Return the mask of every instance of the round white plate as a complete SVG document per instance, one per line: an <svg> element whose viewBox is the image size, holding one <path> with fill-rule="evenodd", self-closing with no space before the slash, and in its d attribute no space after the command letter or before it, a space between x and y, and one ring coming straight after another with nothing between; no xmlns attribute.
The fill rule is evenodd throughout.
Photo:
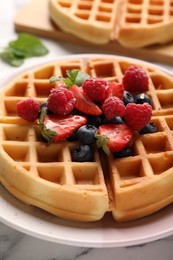
<svg viewBox="0 0 173 260"><path fill-rule="evenodd" d="M154 214L136 221L125 223L116 223L112 218L110 214L107 214L101 221L92 223L80 223L63 220L35 207L26 205L16 199L0 185L0 221L20 231L32 236L49 241L51 241L68 245L91 247L113 247L130 246L150 242L173 234L173 204L167 207ZM6 74L5 82L0 78L1 87L5 86L10 80L16 76L16 70L15 73ZM58 59L75 58L82 58L84 59L95 55L74 55L72 56L61 57ZM17 69L17 74L22 72L22 70ZM133 59L128 59L131 61L138 61ZM53 60L47 60L43 62L48 62ZM100 56L102 54L96 54ZM31 67L35 67L35 63L34 65Z"/></svg>

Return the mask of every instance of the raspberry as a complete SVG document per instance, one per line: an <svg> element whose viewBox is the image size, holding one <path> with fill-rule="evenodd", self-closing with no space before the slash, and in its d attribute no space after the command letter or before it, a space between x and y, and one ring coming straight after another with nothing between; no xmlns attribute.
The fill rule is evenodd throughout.
<svg viewBox="0 0 173 260"><path fill-rule="evenodd" d="M125 107L123 101L116 97L110 97L106 99L103 104L102 109L104 113L107 120L110 120L116 117L116 116L123 117L125 114Z"/></svg>
<svg viewBox="0 0 173 260"><path fill-rule="evenodd" d="M39 109L40 111L40 106L39 102L32 98L28 98L28 99L21 101L17 103L16 108L18 116L19 116L24 119L30 122L34 122L38 117Z"/></svg>
<svg viewBox="0 0 173 260"><path fill-rule="evenodd" d="M106 96L106 88L108 84L107 83L105 80L97 78L98 79L92 78L88 78L83 82L82 87L85 94L92 100L98 102L103 102Z"/></svg>
<svg viewBox="0 0 173 260"><path fill-rule="evenodd" d="M141 68L137 66L133 65L129 66L125 73L123 78L122 81L124 89L130 92L134 93L138 93L145 92L148 90L148 86L149 82L148 77L145 71Z"/></svg>
<svg viewBox="0 0 173 260"><path fill-rule="evenodd" d="M48 110L54 113L54 114L61 115L66 115L70 113L73 110L76 99L74 97L73 93L65 88L60 87L53 89L53 90L49 96L47 102L47 106Z"/></svg>
<svg viewBox="0 0 173 260"><path fill-rule="evenodd" d="M127 103L126 110L125 119L127 124L134 130L139 131L148 124L151 118L152 114L152 108L148 103L138 104L133 103L129 103L128 105Z"/></svg>

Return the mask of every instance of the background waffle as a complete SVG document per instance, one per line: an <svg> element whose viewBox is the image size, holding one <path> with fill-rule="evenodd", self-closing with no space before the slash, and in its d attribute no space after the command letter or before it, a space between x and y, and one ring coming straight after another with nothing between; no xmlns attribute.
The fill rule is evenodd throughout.
<svg viewBox="0 0 173 260"><path fill-rule="evenodd" d="M173 98L173 78L167 74L145 63L133 62L125 58L109 56L99 57L92 58L68 59L56 61L25 72L16 78L1 91L0 138L0 181L13 195L25 203L36 206L60 217L78 221L95 221L101 219L106 212L112 212L114 219L118 221L126 221L139 218L152 213L171 203L173 199L172 191L173 187L173 114L172 110ZM107 80L121 82L124 72L132 63L143 67L149 75L150 84L148 93L153 103L153 115L152 120L157 126L158 130L155 134L135 135L133 143L133 156L127 158L115 159L112 154L108 157L102 152L95 149L94 161L85 163L71 162L71 151L76 144L72 142L53 143L48 147L41 139L41 134L36 122L31 124L18 117L16 113L16 103L31 95L41 103L45 101L52 87L49 82L50 76L66 76L66 70L77 68L88 73L93 77L101 77Z"/></svg>
<svg viewBox="0 0 173 260"><path fill-rule="evenodd" d="M71 33L87 41L98 44L103 44L117 40L122 45L126 47L136 48L158 43L165 43L173 39L173 0L94 0L50 0L49 5L50 16L54 23L64 31Z"/></svg>

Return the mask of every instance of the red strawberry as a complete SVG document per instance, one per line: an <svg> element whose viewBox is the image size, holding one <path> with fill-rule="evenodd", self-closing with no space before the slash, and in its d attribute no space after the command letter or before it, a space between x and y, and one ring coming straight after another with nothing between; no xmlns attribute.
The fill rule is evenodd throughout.
<svg viewBox="0 0 173 260"><path fill-rule="evenodd" d="M123 87L121 83L113 82L112 81L108 87L107 86L106 94L106 98L113 96L115 96L122 100L123 99L123 95L124 91Z"/></svg>
<svg viewBox="0 0 173 260"><path fill-rule="evenodd" d="M126 110L125 119L127 124L134 130L139 131L149 123L152 115L152 108L148 103L138 104L133 103L129 103L128 105L127 103Z"/></svg>
<svg viewBox="0 0 173 260"><path fill-rule="evenodd" d="M109 154L111 150L111 152L117 152L123 149L130 141L132 137L133 133L132 129L125 124L108 124L104 125L101 125L98 130L97 135L97 143L98 147L102 147L105 152L105 153Z"/></svg>
<svg viewBox="0 0 173 260"><path fill-rule="evenodd" d="M39 125L41 130L42 136L49 142L56 142L61 141L66 139L72 134L81 126L85 124L86 124L87 120L84 116L74 115L63 116L51 115L45 115L45 113L43 110L42 113L40 117Z"/></svg>
<svg viewBox="0 0 173 260"><path fill-rule="evenodd" d="M70 90L73 94L76 100L75 104L75 108L80 111L86 114L94 115L97 116L102 114L102 112L100 108L90 99L86 96L81 88L75 85L74 85L70 87Z"/></svg>

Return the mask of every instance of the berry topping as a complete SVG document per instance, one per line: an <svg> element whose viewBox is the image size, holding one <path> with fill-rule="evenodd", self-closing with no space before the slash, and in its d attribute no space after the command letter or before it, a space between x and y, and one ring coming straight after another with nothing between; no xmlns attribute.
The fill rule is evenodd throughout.
<svg viewBox="0 0 173 260"><path fill-rule="evenodd" d="M104 113L107 120L110 120L117 116L122 117L125 115L125 107L123 101L116 97L111 97L107 98L104 102L102 106L103 113Z"/></svg>
<svg viewBox="0 0 173 260"><path fill-rule="evenodd" d="M146 92L148 89L149 82L148 77L145 71L141 68L137 66L133 65L129 66L125 73L123 78L122 81L124 89L133 93L137 93Z"/></svg>
<svg viewBox="0 0 173 260"><path fill-rule="evenodd" d="M116 117L112 118L114 119L108 120L105 118L103 120L103 124L120 124L124 123L122 118L118 116Z"/></svg>
<svg viewBox="0 0 173 260"><path fill-rule="evenodd" d="M88 78L83 82L82 87L85 94L92 100L96 102L101 102L105 99L106 95L106 91L107 83L105 80L97 78L98 79L92 78Z"/></svg>
<svg viewBox="0 0 173 260"><path fill-rule="evenodd" d="M147 103L141 104L129 103L126 107L126 112L125 119L127 124L134 130L139 131L145 126L148 124L151 118L152 114L152 107Z"/></svg>
<svg viewBox="0 0 173 260"><path fill-rule="evenodd" d="M90 146L86 145L80 145L78 146L73 150L71 154L72 158L72 161L78 162L82 162L93 161L94 159L94 152L92 148Z"/></svg>
<svg viewBox="0 0 173 260"><path fill-rule="evenodd" d="M96 116L90 115L89 114L87 123L94 126L98 127L99 126L102 124L102 119L103 121L102 116L103 115L99 116Z"/></svg>
<svg viewBox="0 0 173 260"><path fill-rule="evenodd" d="M96 137L97 139L97 143L98 147L102 147L102 148L108 155L110 152L117 152L123 149L130 141L132 137L133 133L132 129L127 125L125 124L117 124L119 125L113 124L108 124L104 125L101 125L98 130Z"/></svg>
<svg viewBox="0 0 173 260"><path fill-rule="evenodd" d="M139 131L140 134L143 135L141 134L153 133L157 132L157 128L155 124L151 122L149 122L146 126Z"/></svg>
<svg viewBox="0 0 173 260"><path fill-rule="evenodd" d="M143 93L139 93L141 94L136 95L134 99L134 102L138 104L142 104L146 102L152 106L152 102L150 98L147 94Z"/></svg>
<svg viewBox="0 0 173 260"><path fill-rule="evenodd" d="M112 81L108 87L107 86L106 93L106 98L113 96L115 96L122 100L123 99L123 95L124 91L123 87L121 83L113 82Z"/></svg>
<svg viewBox="0 0 173 260"><path fill-rule="evenodd" d="M16 108L18 116L30 122L34 122L38 117L39 112L40 110L40 106L39 102L32 98L27 98L29 99L26 99L17 103Z"/></svg>
<svg viewBox="0 0 173 260"><path fill-rule="evenodd" d="M134 99L132 94L128 91L124 91L123 100L125 106L129 103L134 103Z"/></svg>
<svg viewBox="0 0 173 260"><path fill-rule="evenodd" d="M81 88L76 85L74 85L70 87L70 91L73 93L75 98L76 98L75 107L78 110L86 114L95 115L97 116L102 114L102 112L100 108L89 98L86 95Z"/></svg>
<svg viewBox="0 0 173 260"><path fill-rule="evenodd" d="M68 138L71 135L81 126L85 124L86 124L87 120L85 117L77 115L57 116L59 115L46 115L45 109L43 109L42 112L41 117L40 115L39 125L42 135L48 142L56 142L61 141Z"/></svg>
<svg viewBox="0 0 173 260"><path fill-rule="evenodd" d="M77 134L78 139L82 144L86 144L91 145L89 144L94 144L96 140L95 133L96 135L97 128L95 126L91 125L84 125L82 126L78 129Z"/></svg>
<svg viewBox="0 0 173 260"><path fill-rule="evenodd" d="M67 87L65 82L61 80L62 81L58 81L54 83L53 82L53 87L56 88L66 88Z"/></svg>
<svg viewBox="0 0 173 260"><path fill-rule="evenodd" d="M59 87L54 89L53 89L51 93L48 98L47 102L47 106L48 110L52 112L57 115L66 115L70 113L73 109L75 104L76 99L74 97L73 93L65 88Z"/></svg>
<svg viewBox="0 0 173 260"><path fill-rule="evenodd" d="M114 155L114 158L122 158L132 156L133 154L131 147L127 146L125 147L121 150L118 152L116 152L112 155Z"/></svg>

